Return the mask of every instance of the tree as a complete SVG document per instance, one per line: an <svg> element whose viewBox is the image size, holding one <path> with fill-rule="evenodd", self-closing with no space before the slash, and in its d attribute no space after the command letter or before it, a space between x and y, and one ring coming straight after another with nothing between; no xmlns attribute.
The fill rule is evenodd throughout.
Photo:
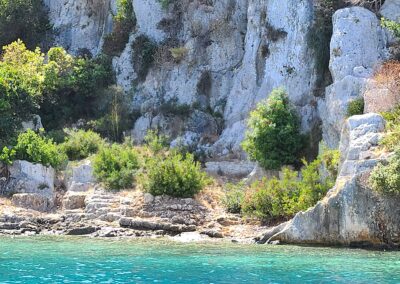
<svg viewBox="0 0 400 284"><path fill-rule="evenodd" d="M23 40L29 48L35 48L44 39L46 35L51 29L46 9L42 0L0 0L0 47L4 46L19 39Z"/></svg>
<svg viewBox="0 0 400 284"><path fill-rule="evenodd" d="M3 146L16 137L16 133L21 127L21 122L28 119L37 111L41 99L41 95L44 87L44 56L38 48L34 51L29 51L21 41L17 41L3 48L3 57L0 63L0 146Z"/></svg>
<svg viewBox="0 0 400 284"><path fill-rule="evenodd" d="M248 122L249 129L246 134L246 137L242 146L252 160L258 161L265 169L279 169L284 165L293 164L298 161L300 151L302 150L305 141L304 137L300 132L300 122L296 113L290 105L287 93L282 89L275 89L270 95L268 99L259 103L254 111L250 115Z"/></svg>

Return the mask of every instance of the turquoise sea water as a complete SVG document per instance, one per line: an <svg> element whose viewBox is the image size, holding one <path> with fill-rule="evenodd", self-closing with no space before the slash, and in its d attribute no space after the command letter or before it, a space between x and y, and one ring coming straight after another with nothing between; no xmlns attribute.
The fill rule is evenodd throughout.
<svg viewBox="0 0 400 284"><path fill-rule="evenodd" d="M104 240L80 238L44 238L0 238L0 283L230 283L396 283L400 283L400 252L385 252L331 248L318 248L287 246L243 245L226 243L198 244L187 244L158 240Z"/></svg>

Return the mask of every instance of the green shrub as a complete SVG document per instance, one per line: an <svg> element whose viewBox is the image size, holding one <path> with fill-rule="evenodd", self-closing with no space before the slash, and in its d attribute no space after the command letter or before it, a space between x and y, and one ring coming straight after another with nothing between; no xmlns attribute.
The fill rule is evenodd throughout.
<svg viewBox="0 0 400 284"><path fill-rule="evenodd" d="M298 161L299 154L305 145L304 140L304 136L300 134L300 124L299 119L296 113L291 107L286 92L282 89L276 89L270 95L268 99L259 103L254 111L250 115L248 123L249 130L243 143L243 149L248 153L250 158L257 161L266 169L278 169L282 166L292 164Z"/></svg>
<svg viewBox="0 0 400 284"><path fill-rule="evenodd" d="M300 192L297 175L297 173L286 168L287 169L283 169L283 177L281 181L277 178L268 179L263 179L262 181L256 182L251 186L246 195L242 207L244 214L257 217L263 220L267 220L285 218L289 218L295 213L293 204L299 198Z"/></svg>
<svg viewBox="0 0 400 284"><path fill-rule="evenodd" d="M224 191L225 195L223 197L222 202L224 206L229 213L239 214L242 210L242 205L244 200L245 194L245 186L243 182L239 182L241 183L233 184L229 183L225 185Z"/></svg>
<svg viewBox="0 0 400 284"><path fill-rule="evenodd" d="M379 163L373 170L370 175L369 182L372 188L378 192L386 194L393 194L400 195L400 153L398 149L393 156L389 159L388 163Z"/></svg>
<svg viewBox="0 0 400 284"><path fill-rule="evenodd" d="M167 136L159 134L158 131L154 130L149 130L146 135L144 140L146 144L153 153L158 153L166 149L169 145Z"/></svg>
<svg viewBox="0 0 400 284"><path fill-rule="evenodd" d="M299 176L298 172L284 167L283 174L281 179L276 178L268 179L264 179L251 185L247 190L241 206L243 214L257 217L266 221L286 219L290 218L299 211L303 211L313 206L326 195L327 191L333 187L336 178L338 162L337 155L337 151L332 150L322 155L310 163L303 161L304 165ZM328 163L328 175L324 177L321 173L321 167L324 163Z"/></svg>
<svg viewBox="0 0 400 284"><path fill-rule="evenodd" d="M132 45L132 49L136 51L132 53L132 60L134 68L138 75L138 80L142 81L145 80L148 73L150 69L154 62L155 55L157 50L157 46L156 43L143 34L135 39Z"/></svg>
<svg viewBox="0 0 400 284"><path fill-rule="evenodd" d="M104 183L109 188L118 190L132 187L136 173L139 168L139 164L137 152L133 148L127 145L112 144L114 145L103 147L95 156L93 165L94 169L94 174L99 181Z"/></svg>
<svg viewBox="0 0 400 284"><path fill-rule="evenodd" d="M349 103L347 109L347 116L350 117L354 115L360 115L364 113L364 99L362 98L357 98Z"/></svg>
<svg viewBox="0 0 400 284"><path fill-rule="evenodd" d="M61 48L53 48L48 52L49 60L45 67L46 71L45 82L44 98L41 104L39 115L41 116L43 125L49 130L60 129L81 119L95 119L102 115L97 108L99 101L102 101L103 90L113 83L114 78L110 58L102 55L92 59L85 57L79 57L75 58L68 54Z"/></svg>
<svg viewBox="0 0 400 284"><path fill-rule="evenodd" d="M382 140L379 143L389 151L393 151L397 149L399 147L400 135L400 106L396 106L392 111L382 113L382 115L386 121L386 133Z"/></svg>
<svg viewBox="0 0 400 284"><path fill-rule="evenodd" d="M136 20L134 15L134 11L132 1L128 0L117 0L117 13L114 17L114 22L113 31L105 37L103 48L103 52L108 55L113 56L119 56L124 49L129 40L129 37L136 24Z"/></svg>
<svg viewBox="0 0 400 284"><path fill-rule="evenodd" d="M158 0L158 3L159 1L163 9L167 9L172 1L173 0Z"/></svg>
<svg viewBox="0 0 400 284"><path fill-rule="evenodd" d="M400 38L400 23L398 23L394 21L388 20L383 17L381 19L381 23L382 27L386 28L392 32L396 38Z"/></svg>
<svg viewBox="0 0 400 284"><path fill-rule="evenodd" d="M131 129L134 122L140 115L140 113L132 111L130 107L131 103L130 102L131 97L128 93L127 95L119 86L113 85L98 93L99 99L96 108L102 115L101 117L91 120L87 124L87 128L92 129L103 137L115 142L123 142L125 132Z"/></svg>
<svg viewBox="0 0 400 284"><path fill-rule="evenodd" d="M4 46L19 39L24 41L29 48L36 48L51 30L51 26L48 17L45 6L42 0L0 0L0 47Z"/></svg>
<svg viewBox="0 0 400 284"><path fill-rule="evenodd" d="M175 152L165 155L159 154L154 157L149 159L146 166L145 189L154 196L166 195L185 198L192 197L203 189L207 182L207 177L205 173L201 171L201 167L200 164L195 162L193 157L190 153L185 156Z"/></svg>
<svg viewBox="0 0 400 284"><path fill-rule="evenodd" d="M34 51L29 51L20 40L2 48L4 52L0 60L0 147L6 146L15 142L18 133L22 127L21 122L31 119L32 115L36 113L39 107L39 104L42 98L41 94L44 88L43 78L45 73L43 65L44 63L44 56L38 48Z"/></svg>
<svg viewBox="0 0 400 284"><path fill-rule="evenodd" d="M57 169L66 164L67 158L63 151L50 139L48 139L38 134L31 130L28 130L24 133L22 133L18 136L17 143L12 149L4 148L1 154L1 158L4 162L9 163L13 160L25 160L34 163L38 163L42 164L46 166L51 166Z"/></svg>
<svg viewBox="0 0 400 284"><path fill-rule="evenodd" d="M76 130L67 130L68 135L65 142L61 146L64 151L68 157L71 161L84 159L92 155L97 153L100 149L103 146L104 142L100 135L92 131Z"/></svg>

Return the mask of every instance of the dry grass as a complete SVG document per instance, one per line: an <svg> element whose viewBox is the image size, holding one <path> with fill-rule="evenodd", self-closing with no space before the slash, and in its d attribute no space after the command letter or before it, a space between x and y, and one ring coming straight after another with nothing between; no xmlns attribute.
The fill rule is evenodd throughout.
<svg viewBox="0 0 400 284"><path fill-rule="evenodd" d="M392 94L396 96L396 99L399 99L400 89L400 62L398 61L392 60L386 62L379 68L375 74L374 78L378 85L389 90Z"/></svg>

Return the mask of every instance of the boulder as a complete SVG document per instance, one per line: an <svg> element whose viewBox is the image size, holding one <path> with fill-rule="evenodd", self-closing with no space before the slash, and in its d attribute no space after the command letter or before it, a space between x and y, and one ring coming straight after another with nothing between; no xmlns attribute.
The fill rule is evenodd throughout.
<svg viewBox="0 0 400 284"><path fill-rule="evenodd" d="M84 209L86 205L85 203L86 195L78 192L67 192L67 193L64 197L62 203L64 209L67 210Z"/></svg>
<svg viewBox="0 0 400 284"><path fill-rule="evenodd" d="M252 162L235 160L236 161L215 161L207 162L206 165L205 171L209 174L216 177L223 176L233 178L243 178L248 176L253 170L256 164Z"/></svg>
<svg viewBox="0 0 400 284"><path fill-rule="evenodd" d="M382 6L379 12L384 18L394 21L399 22L400 18L399 16L400 14L400 1L398 0L386 0ZM387 33L389 40L390 43L399 42L397 41L399 40L394 37L393 33L385 29Z"/></svg>
<svg viewBox="0 0 400 284"><path fill-rule="evenodd" d="M372 158L362 153L375 150L384 129L384 119L376 113L351 117L347 121L342 134L341 148L342 152L342 161L338 178L335 185L328 193L326 197L315 206L304 212L300 212L291 220L269 230L261 241L270 243L276 241L283 243L336 245L361 246L400 246L400 209L398 205L400 198L379 194L370 189L367 182L370 171L383 157Z"/></svg>
<svg viewBox="0 0 400 284"><path fill-rule="evenodd" d="M338 10L333 17L333 34L330 45L330 61L329 66L333 80L333 84L326 88L325 99L318 100L318 108L322 122L323 139L330 148L337 148L339 144L341 130L347 116L347 109L350 102L358 98L362 97L366 89L367 79L373 75L373 69L386 58L386 37L375 14L364 8L358 7L352 7Z"/></svg>
<svg viewBox="0 0 400 284"><path fill-rule="evenodd" d="M49 210L48 209L52 207L52 201L46 197L38 194L30 193L17 193L19 194L14 194L12 197L12 203L16 206L41 212L45 212Z"/></svg>
<svg viewBox="0 0 400 284"><path fill-rule="evenodd" d="M6 187L5 191L10 194L32 194L32 196L17 196L18 204L26 204L22 207L28 208L29 204L33 204L36 208L40 208L40 211L45 211L51 208L54 204L55 195L54 188L55 172L53 168L44 166L40 164L35 164L25 161L16 160L9 168L10 176L9 182ZM38 206L41 200L43 204Z"/></svg>
<svg viewBox="0 0 400 284"><path fill-rule="evenodd" d="M65 173L66 177L67 185L67 190L75 192L85 192L94 185L95 179L93 175L93 169L92 164L90 160L85 160L77 164L73 163L69 164Z"/></svg>

